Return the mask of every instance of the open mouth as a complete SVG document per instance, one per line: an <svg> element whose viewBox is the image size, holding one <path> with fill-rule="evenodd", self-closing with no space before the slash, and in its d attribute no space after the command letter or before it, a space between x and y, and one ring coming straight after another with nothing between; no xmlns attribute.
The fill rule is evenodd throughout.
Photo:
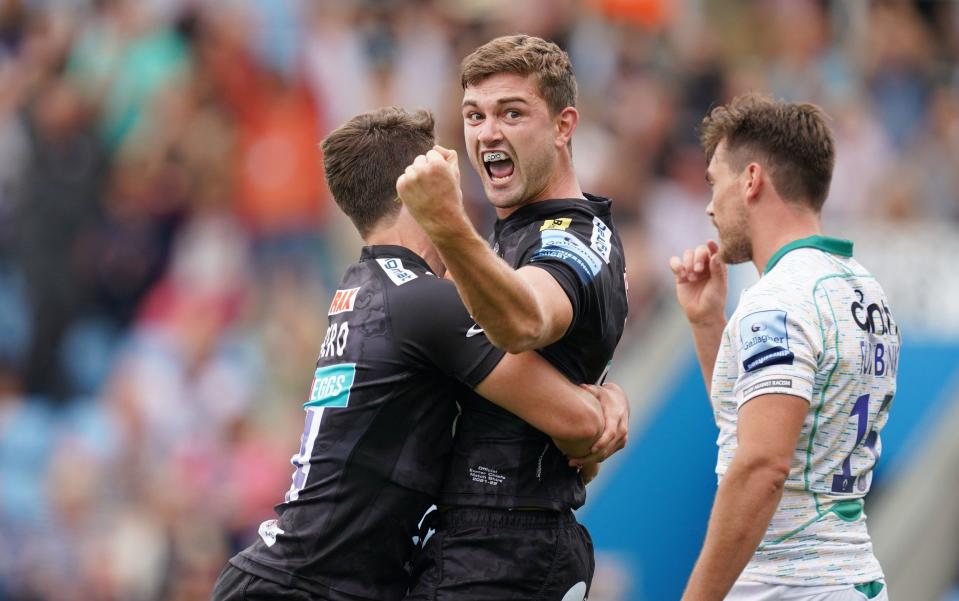
<svg viewBox="0 0 959 601"><path fill-rule="evenodd" d="M511 158L503 151L483 151L482 156L484 166L491 180L495 184L501 184L507 182L514 173L514 164Z"/></svg>

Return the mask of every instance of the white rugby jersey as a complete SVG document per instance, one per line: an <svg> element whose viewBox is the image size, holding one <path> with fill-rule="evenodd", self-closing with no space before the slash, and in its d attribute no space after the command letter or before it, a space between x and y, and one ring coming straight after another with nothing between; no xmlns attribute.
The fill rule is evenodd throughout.
<svg viewBox="0 0 959 601"><path fill-rule="evenodd" d="M711 401L719 428L717 474L721 480L736 452L738 408L757 396L773 393L796 395L809 401L809 408L794 454L783 497L759 548L742 574L742 579L786 585L824 585L868 582L883 577L866 528L862 499L869 490L873 468L881 452L880 437L896 387L900 337L883 290L873 276L852 258L852 243L816 235L786 245L771 258L759 282L742 293L740 303L726 327L713 373Z"/></svg>

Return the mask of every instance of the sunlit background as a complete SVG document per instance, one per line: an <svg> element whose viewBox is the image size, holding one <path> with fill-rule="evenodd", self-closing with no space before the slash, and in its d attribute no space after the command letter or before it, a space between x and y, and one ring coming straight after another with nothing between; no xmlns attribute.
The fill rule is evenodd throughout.
<svg viewBox="0 0 959 601"><path fill-rule="evenodd" d="M572 147L583 189L614 198L615 218L627 251L631 316L611 376L626 387L634 406L630 447L605 465L579 516L592 530L599 560L590 601L677 600L699 548L713 494L716 433L685 326L674 305L667 258L713 233L704 214L708 193L695 128L709 107L747 90L819 103L832 115L839 161L824 215L826 232L855 240L857 256L881 278L904 333L899 383L874 489L867 503L870 526L896 601L959 600L959 109L959 3L910 1L532 0L0 0L0 601L188 601L205 599L225 559L248 544L288 487L302 423L302 408L326 324L326 310L341 270L358 256L360 240L332 202L323 183L318 143L328 131L358 112L391 103L434 110L441 144L462 147L458 61L496 34L524 32L554 40L570 52L579 82L581 122ZM493 218L476 177L463 162L465 197L480 232L488 233ZM748 265L732 272L736 289L757 279Z"/></svg>

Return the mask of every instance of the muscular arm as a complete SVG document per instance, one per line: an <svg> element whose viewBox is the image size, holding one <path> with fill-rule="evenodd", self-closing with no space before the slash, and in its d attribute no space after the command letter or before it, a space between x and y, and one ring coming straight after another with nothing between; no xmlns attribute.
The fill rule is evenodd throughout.
<svg viewBox="0 0 959 601"><path fill-rule="evenodd" d="M563 453L571 457L581 457L589 454L595 441L599 438L604 428L604 419L600 404L595 396L570 382L544 359L533 351L516 355L507 354L486 378L476 386L476 392L510 412L551 437Z"/></svg>
<svg viewBox="0 0 959 601"><path fill-rule="evenodd" d="M689 580L683 599L687 601L720 601L725 597L756 550L781 499L784 484L788 476L792 457L808 408L808 402L800 397L780 394L768 394L751 399L739 410L737 451L718 488L703 548Z"/></svg>
<svg viewBox="0 0 959 601"><path fill-rule="evenodd" d="M416 159L396 182L398 194L413 216L432 240L447 267L466 306L495 346L514 353L543 347L561 338L572 322L573 308L565 292L551 275L539 268L527 267L515 270L495 255L474 229L463 208L456 152L444 149L435 149Z"/></svg>
<svg viewBox="0 0 959 601"><path fill-rule="evenodd" d="M512 353L517 353L543 347L560 339L570 326L573 314L572 306L564 290L547 271L529 265L516 271L494 254L465 218L426 229L445 263L467 308L494 345Z"/></svg>

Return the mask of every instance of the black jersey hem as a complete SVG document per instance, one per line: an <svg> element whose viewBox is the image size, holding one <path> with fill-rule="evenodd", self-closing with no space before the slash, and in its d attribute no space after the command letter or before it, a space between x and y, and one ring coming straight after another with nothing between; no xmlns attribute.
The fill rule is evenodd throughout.
<svg viewBox="0 0 959 601"><path fill-rule="evenodd" d="M245 572L283 586L294 588L311 594L320 596L316 601L383 601L389 599L402 599L405 591L397 596L385 594L374 597L361 596L345 592L313 580L297 576L280 569L260 563L246 556L241 552L230 559L228 563Z"/></svg>
<svg viewBox="0 0 959 601"><path fill-rule="evenodd" d="M455 506L440 508L435 519L437 525L447 528L481 527L498 528L525 529L538 529L558 527L565 527L577 523L574 514L570 509L560 510L512 510L494 507Z"/></svg>
<svg viewBox="0 0 959 601"><path fill-rule="evenodd" d="M487 493L469 493L443 494L438 504L452 508L465 508L506 509L531 508L558 511L575 510L580 508L585 503L579 504L565 503L552 498L548 498L533 496L505 496L491 495Z"/></svg>

